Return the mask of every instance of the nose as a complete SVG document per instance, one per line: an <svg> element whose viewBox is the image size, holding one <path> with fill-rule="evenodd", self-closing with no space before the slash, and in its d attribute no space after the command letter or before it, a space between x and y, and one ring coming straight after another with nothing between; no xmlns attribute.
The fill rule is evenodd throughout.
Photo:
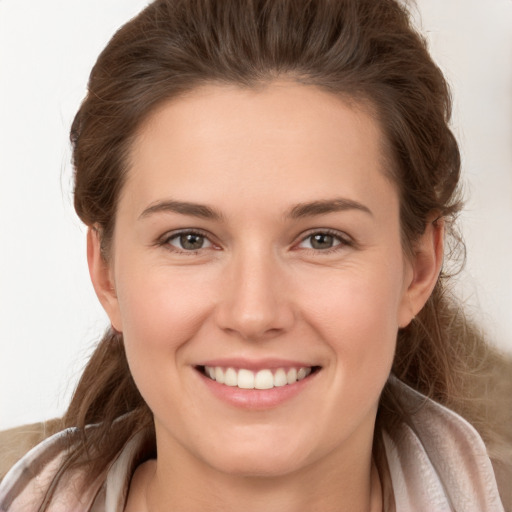
<svg viewBox="0 0 512 512"><path fill-rule="evenodd" d="M219 327L225 331L237 335L245 340L255 341L273 338L289 330L295 320L294 310L290 299L286 276L281 262L271 255L263 252L247 251L243 254L234 255L224 276L222 289L219 294L220 300L217 304L216 313L216 320Z"/></svg>

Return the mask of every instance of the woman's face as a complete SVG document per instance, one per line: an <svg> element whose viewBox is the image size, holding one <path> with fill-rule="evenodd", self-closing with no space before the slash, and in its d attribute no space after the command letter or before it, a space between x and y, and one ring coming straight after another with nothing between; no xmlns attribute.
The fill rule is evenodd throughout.
<svg viewBox="0 0 512 512"><path fill-rule="evenodd" d="M90 257L93 280L115 328L123 332L129 364L139 390L154 414L160 460L168 452L177 465L193 461L218 471L248 475L282 475L317 463L340 460L351 461L370 453L378 399L392 366L397 329L408 323L416 307L414 263L404 258L400 240L399 205L396 188L386 176L381 133L370 115L315 87L278 82L256 91L227 86L205 86L158 109L141 128L133 146L128 176L119 202L111 258L102 279L94 276L101 274L96 237L90 234Z"/></svg>

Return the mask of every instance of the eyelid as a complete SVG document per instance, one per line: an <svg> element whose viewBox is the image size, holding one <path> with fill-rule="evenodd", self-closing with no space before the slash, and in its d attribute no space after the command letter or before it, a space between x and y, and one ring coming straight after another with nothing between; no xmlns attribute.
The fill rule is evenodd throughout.
<svg viewBox="0 0 512 512"><path fill-rule="evenodd" d="M180 229L172 230L159 237L155 245L165 247L170 251L179 254L184 254L193 255L204 249L210 249L217 246L211 234L199 228L184 228ZM187 234L197 235L205 238L209 242L210 246L201 248L196 250L185 250L170 244L171 240Z"/></svg>
<svg viewBox="0 0 512 512"><path fill-rule="evenodd" d="M203 249L220 248L218 244L213 240L214 238L211 233L199 228L184 228L169 231L158 238L155 245L164 247L173 252L180 254L196 254ZM350 236L344 232L330 228L314 228L302 233L292 247L316 253L325 254L339 250L345 247L352 247L356 246L356 241ZM208 240L211 245L207 247L196 250L181 250L177 247L171 245L168 241L185 234L192 234L201 236ZM303 241L316 234L324 234L329 235L337 239L340 243L331 248L325 249L302 248L298 247Z"/></svg>
<svg viewBox="0 0 512 512"><path fill-rule="evenodd" d="M355 240L347 234L341 231L335 230L331 228L316 228L308 230L307 232L301 234L298 240L294 245L294 247L298 247L304 241L316 234L325 234L337 239L340 243L332 247L327 249L299 248L299 249L311 251L318 254L326 254L340 250L345 247L352 247L356 245Z"/></svg>

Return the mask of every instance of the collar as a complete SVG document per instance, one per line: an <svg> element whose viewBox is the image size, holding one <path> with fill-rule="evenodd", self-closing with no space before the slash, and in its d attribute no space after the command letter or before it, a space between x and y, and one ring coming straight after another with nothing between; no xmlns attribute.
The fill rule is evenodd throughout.
<svg viewBox="0 0 512 512"><path fill-rule="evenodd" d="M382 431L382 440L394 498L395 512L450 512L454 511L475 512L504 512L499 495L491 463L484 444L476 430L464 419L452 411L417 392L391 375L389 384L410 414L393 432ZM68 429L47 439L33 449L11 469L0 486L0 512L37 510L51 492L55 498L51 502L48 512L123 512L131 478L135 469L141 462L142 447L147 440L147 431L138 432L128 441L112 463L82 494L76 492L86 473L81 470L59 471L66 458L70 444L79 437L77 429Z"/></svg>

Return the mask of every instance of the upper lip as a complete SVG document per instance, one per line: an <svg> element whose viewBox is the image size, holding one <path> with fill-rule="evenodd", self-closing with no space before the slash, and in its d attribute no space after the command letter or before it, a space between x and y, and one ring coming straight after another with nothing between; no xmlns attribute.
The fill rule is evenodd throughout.
<svg viewBox="0 0 512 512"><path fill-rule="evenodd" d="M316 366L314 363L288 359L280 359L274 358L258 359L236 358L230 357L232 358L213 359L201 362L194 366L202 366L244 369L255 371L263 369L294 368L306 368Z"/></svg>

